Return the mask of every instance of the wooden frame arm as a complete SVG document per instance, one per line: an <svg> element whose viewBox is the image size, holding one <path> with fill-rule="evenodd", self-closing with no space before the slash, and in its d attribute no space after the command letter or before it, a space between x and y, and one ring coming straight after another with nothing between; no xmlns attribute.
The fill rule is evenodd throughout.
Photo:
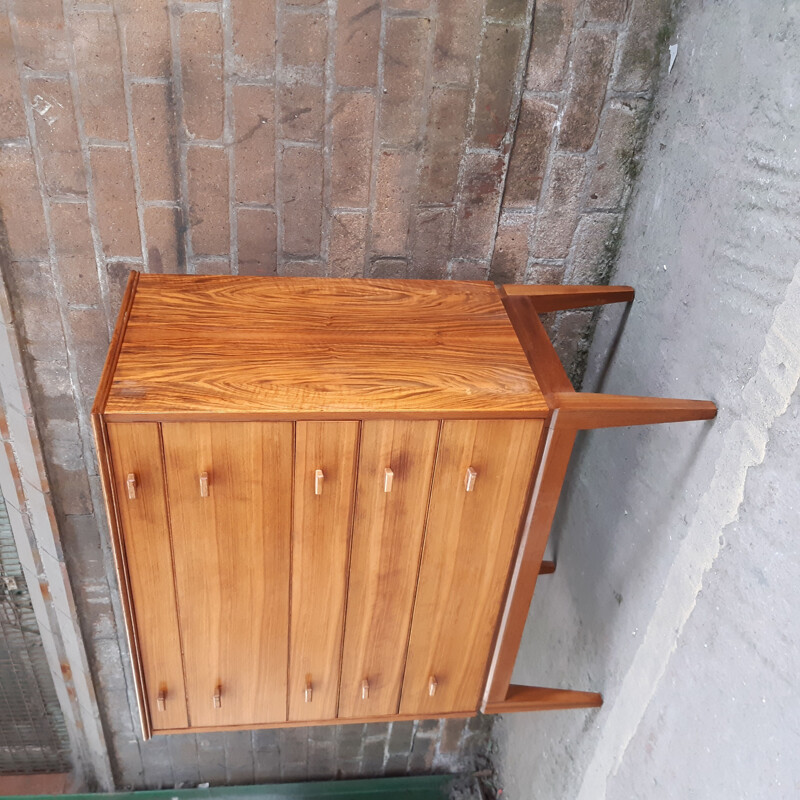
<svg viewBox="0 0 800 800"><path fill-rule="evenodd" d="M620 302L630 302L634 300L635 291L631 286L575 285L539 285L510 284L502 286L507 296L526 296L532 298L537 312L541 313L594 306Z"/></svg>

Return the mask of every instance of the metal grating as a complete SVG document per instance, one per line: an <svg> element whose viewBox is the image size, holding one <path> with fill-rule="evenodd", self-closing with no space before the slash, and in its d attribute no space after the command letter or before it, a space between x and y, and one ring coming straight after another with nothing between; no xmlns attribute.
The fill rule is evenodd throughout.
<svg viewBox="0 0 800 800"><path fill-rule="evenodd" d="M13 538L4 500L0 494L0 774L23 773L66 772L70 767L68 739L63 717L47 662L28 589Z"/></svg>

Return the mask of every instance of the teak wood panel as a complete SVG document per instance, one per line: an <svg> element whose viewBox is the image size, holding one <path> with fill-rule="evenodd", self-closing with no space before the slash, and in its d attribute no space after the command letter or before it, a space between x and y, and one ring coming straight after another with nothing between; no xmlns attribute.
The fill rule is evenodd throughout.
<svg viewBox="0 0 800 800"><path fill-rule="evenodd" d="M348 415L352 418L401 415L434 418L451 415L545 417L549 411L493 284L486 282L426 281L140 275L112 375L107 398L100 398L98 410L112 418L116 415L163 419L200 415L234 414L302 419L306 415Z"/></svg>
<svg viewBox="0 0 800 800"><path fill-rule="evenodd" d="M472 420L443 422L434 477L400 707L400 713L428 714L477 708L527 492L543 422L536 420ZM475 471L473 489L467 492L466 483L468 468ZM435 680L435 692L431 694L431 679Z"/></svg>
<svg viewBox="0 0 800 800"><path fill-rule="evenodd" d="M336 717L349 552L359 431L359 422L297 422L296 427L294 507L292 534L291 627L290 638L288 720L317 720Z"/></svg>
<svg viewBox="0 0 800 800"><path fill-rule="evenodd" d="M188 723L178 623L163 469L158 425L154 423L118 423L107 426L113 471L114 490L121 524L125 555L135 610L138 643L151 725L154 730L186 727ZM133 498L129 497L128 475L133 475Z"/></svg>
<svg viewBox="0 0 800 800"><path fill-rule="evenodd" d="M357 488L338 713L341 718L397 714L405 656L439 427L438 421L372 421L362 423Z"/></svg>
<svg viewBox="0 0 800 800"><path fill-rule="evenodd" d="M289 611L289 576L292 476L292 423L211 423L165 423L162 428L175 559L175 571L184 655L189 711L192 727L285 721ZM204 497L200 479L204 472L208 478Z"/></svg>

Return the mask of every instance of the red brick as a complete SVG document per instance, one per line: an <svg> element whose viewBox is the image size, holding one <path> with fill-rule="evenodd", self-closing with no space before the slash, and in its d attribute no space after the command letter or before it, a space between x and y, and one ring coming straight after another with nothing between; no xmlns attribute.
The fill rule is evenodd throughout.
<svg viewBox="0 0 800 800"><path fill-rule="evenodd" d="M50 208L51 227L56 251L56 263L67 303L82 305L96 305L101 301L99 282L87 206L83 203L74 203L63 204L53 203Z"/></svg>
<svg viewBox="0 0 800 800"><path fill-rule="evenodd" d="M128 70L137 77L170 77L172 60L168 6L167 0L118 0L115 5L124 31Z"/></svg>
<svg viewBox="0 0 800 800"><path fill-rule="evenodd" d="M629 180L630 173L641 143L637 123L637 114L643 111L640 107L620 101L610 101L598 138L597 157L590 185L587 205L594 208L616 208L622 203Z"/></svg>
<svg viewBox="0 0 800 800"><path fill-rule="evenodd" d="M488 23L481 44L479 77L475 100L475 112L473 140L477 145L493 147L499 146L507 132L515 84L517 77L517 66L520 49L522 45L522 30L501 24Z"/></svg>
<svg viewBox="0 0 800 800"><path fill-rule="evenodd" d="M571 72L572 76L569 96L564 114L562 118L559 139L560 149L586 151L592 146L599 122L599 116L605 96L614 52L615 34L593 31L582 31L578 33L571 61Z"/></svg>
<svg viewBox="0 0 800 800"><path fill-rule="evenodd" d="M228 255L230 250L229 205L228 182L228 157L224 149L211 147L193 146L188 149L187 162L189 215L189 227L193 253L197 255Z"/></svg>
<svg viewBox="0 0 800 800"><path fill-rule="evenodd" d="M28 147L8 146L0 146L0 210L6 230L11 258L18 259L44 257L49 253L41 198L32 154Z"/></svg>
<svg viewBox="0 0 800 800"><path fill-rule="evenodd" d="M280 136L285 139L295 141L318 142L322 140L324 120L324 92L322 87L306 84L282 85L279 90L279 108L278 115Z"/></svg>
<svg viewBox="0 0 800 800"><path fill-rule="evenodd" d="M435 87L431 94L428 124L420 178L419 199L424 202L435 202L448 203L452 202L455 194L459 169L464 150L466 125L469 108L470 94L466 89L447 87Z"/></svg>
<svg viewBox="0 0 800 800"><path fill-rule="evenodd" d="M17 58L31 70L66 71L70 68L69 41L65 29L62 5L62 0L26 0L15 3L18 33L18 45Z"/></svg>
<svg viewBox="0 0 800 800"><path fill-rule="evenodd" d="M274 89L267 86L235 86L233 95L235 135L236 199L240 202L274 203L275 140Z"/></svg>
<svg viewBox="0 0 800 800"><path fill-rule="evenodd" d="M489 279L497 283L516 283L524 281L528 257L528 244L529 232L534 218L532 214L502 216L497 232L489 275Z"/></svg>
<svg viewBox="0 0 800 800"><path fill-rule="evenodd" d="M297 67L318 68L321 77L327 53L327 16L322 14L297 14L287 13L282 15L282 23L278 40L280 44L282 66L286 68Z"/></svg>
<svg viewBox="0 0 800 800"><path fill-rule="evenodd" d="M155 273L179 273L185 271L184 227L182 223L182 216L179 209L166 207L149 207L144 210L144 225L147 248L147 255L149 271Z"/></svg>
<svg viewBox="0 0 800 800"><path fill-rule="evenodd" d="M112 257L116 256L135 257L141 256L141 248L132 171L129 153L125 150L116 148L93 148L91 152L91 161L99 229L105 255Z"/></svg>
<svg viewBox="0 0 800 800"><path fill-rule="evenodd" d="M509 22L521 22L525 19L527 7L527 0L486 0L486 16L494 19Z"/></svg>
<svg viewBox="0 0 800 800"><path fill-rule="evenodd" d="M435 81L471 84L476 55L480 45L483 0L439 0L438 6L439 12L437 22L433 61L433 76Z"/></svg>
<svg viewBox="0 0 800 800"><path fill-rule="evenodd" d="M368 204L371 178L373 136L375 105L373 94L363 93L340 93L335 99L332 118L331 191L331 204L335 207L364 207Z"/></svg>
<svg viewBox="0 0 800 800"><path fill-rule="evenodd" d="M561 88L565 71L567 53L572 32L577 0L539 0L535 6L533 24L533 35L527 70L527 88L537 91L556 91Z"/></svg>
<svg viewBox="0 0 800 800"><path fill-rule="evenodd" d="M419 208L414 215L412 238L413 242L411 262L414 277L424 279L446 279L454 221L454 210L450 208L436 208Z"/></svg>
<svg viewBox="0 0 800 800"><path fill-rule="evenodd" d="M409 277L409 263L403 258L379 258L371 260L369 271L369 277L375 279L405 279Z"/></svg>
<svg viewBox="0 0 800 800"><path fill-rule="evenodd" d="M669 19L672 6L671 0L637 0L632 9L628 22L622 55L614 83L615 90L632 92L647 91L651 88L661 55L667 50L658 46L660 32Z"/></svg>
<svg viewBox="0 0 800 800"><path fill-rule="evenodd" d="M182 84L184 108L184 122L191 137L214 140L222 136L224 99L222 80L222 33L219 14L203 12L185 14L181 19L181 36Z"/></svg>
<svg viewBox="0 0 800 800"><path fill-rule="evenodd" d="M367 214L362 212L335 213L331 218L329 261L330 277L350 278L363 276L366 248Z"/></svg>
<svg viewBox="0 0 800 800"><path fill-rule="evenodd" d="M74 14L72 18L73 45L75 53L82 110L86 136L117 141L128 141L127 117L122 80L121 61L117 28L114 16L109 13L82 12Z"/></svg>
<svg viewBox="0 0 800 800"><path fill-rule="evenodd" d="M155 84L133 84L131 90L133 127L136 140L142 196L145 201L159 200L166 201L177 200L180 182L178 169L176 117L174 109L171 86Z"/></svg>
<svg viewBox="0 0 800 800"><path fill-rule="evenodd" d="M466 157L461 205L457 219L453 247L455 257L484 259L489 257L491 251L499 209L504 166L503 158L494 154L474 153Z"/></svg>
<svg viewBox="0 0 800 800"><path fill-rule="evenodd" d="M524 98L522 104L510 159L503 203L509 206L522 206L534 204L538 201L558 110L558 106L544 99L534 98Z"/></svg>
<svg viewBox="0 0 800 800"><path fill-rule="evenodd" d="M399 255L405 253L406 243L409 225L410 209L418 156L414 151L384 151L379 155L375 207L372 223L372 250L375 255Z"/></svg>
<svg viewBox="0 0 800 800"><path fill-rule="evenodd" d="M339 0L336 15L336 45L335 78L338 85L349 87L375 87L377 83L377 71L381 17L380 4L374 0Z"/></svg>
<svg viewBox="0 0 800 800"><path fill-rule="evenodd" d="M429 19L408 17L390 18L387 27L384 60L383 91L381 99L380 132L384 143L397 145L411 143L417 138L422 117L424 89L424 78L431 24Z"/></svg>
<svg viewBox="0 0 800 800"><path fill-rule="evenodd" d="M201 259L194 260L194 272L199 275L227 275L231 274L230 264L228 260L214 259Z"/></svg>
<svg viewBox="0 0 800 800"><path fill-rule="evenodd" d="M532 253L535 258L554 259L565 258L568 254L578 220L581 192L585 176L586 167L584 157L579 155L559 154L554 158L548 185L542 204L535 231Z"/></svg>
<svg viewBox="0 0 800 800"><path fill-rule="evenodd" d="M277 274L277 224L276 215L273 210L240 208L237 213L238 237L238 275L260 275L273 276Z"/></svg>
<svg viewBox="0 0 800 800"><path fill-rule="evenodd" d="M279 271L280 276L293 277L325 277L326 269L325 263L320 260L291 260L283 263Z"/></svg>
<svg viewBox="0 0 800 800"><path fill-rule="evenodd" d="M586 15L588 19L594 21L619 22L624 19L626 9L628 4L628 0L587 0L586 9Z"/></svg>
<svg viewBox="0 0 800 800"><path fill-rule="evenodd" d="M86 195L86 183L83 158L80 148L69 83L65 80L31 80L28 85L38 143L38 150L42 164L46 191L51 195L75 194Z"/></svg>
<svg viewBox="0 0 800 800"><path fill-rule="evenodd" d="M575 284L590 284L601 283L607 280L616 252L621 218L619 214L596 213L582 215L575 234L575 243L572 256L572 263L569 275L569 282Z"/></svg>
<svg viewBox="0 0 800 800"><path fill-rule="evenodd" d="M0 14L0 139L27 137L27 128L24 111L21 100L20 87L16 62L14 56L14 49L7 17Z"/></svg>
<svg viewBox="0 0 800 800"><path fill-rule="evenodd" d="M67 316L72 335L74 351L72 354L75 360L79 389L86 405L93 398L100 380L109 344L109 334L105 312L101 308L95 309L70 309Z"/></svg>
<svg viewBox="0 0 800 800"><path fill-rule="evenodd" d="M403 10L418 11L427 9L430 4L430 0L387 0L387 6L394 9Z"/></svg>
<svg viewBox="0 0 800 800"><path fill-rule="evenodd" d="M323 164L322 151L316 148L300 147L285 147L282 153L281 176L282 182L283 252L298 256L316 256L320 254L322 216L322 186Z"/></svg>
<svg viewBox="0 0 800 800"><path fill-rule="evenodd" d="M275 70L275 0L232 0L232 8L235 70L237 74L247 77L269 77Z"/></svg>

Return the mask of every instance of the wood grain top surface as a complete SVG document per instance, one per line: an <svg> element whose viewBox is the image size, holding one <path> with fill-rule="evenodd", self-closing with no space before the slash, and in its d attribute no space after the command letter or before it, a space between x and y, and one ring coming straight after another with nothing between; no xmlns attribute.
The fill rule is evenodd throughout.
<svg viewBox="0 0 800 800"><path fill-rule="evenodd" d="M486 282L140 275L106 401L99 406L111 418L180 418L229 414L258 417L368 416L545 416L548 408L493 284Z"/></svg>

